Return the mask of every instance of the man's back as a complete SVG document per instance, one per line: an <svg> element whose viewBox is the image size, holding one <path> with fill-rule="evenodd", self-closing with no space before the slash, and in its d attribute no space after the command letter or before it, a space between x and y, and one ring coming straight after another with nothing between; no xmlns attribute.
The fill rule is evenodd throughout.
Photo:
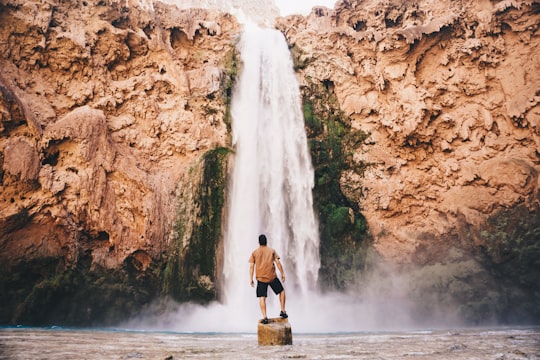
<svg viewBox="0 0 540 360"><path fill-rule="evenodd" d="M255 264L256 280L268 283L277 278L274 260L279 259L279 257L275 251L275 250L267 246L259 246L252 254L250 258L250 262Z"/></svg>

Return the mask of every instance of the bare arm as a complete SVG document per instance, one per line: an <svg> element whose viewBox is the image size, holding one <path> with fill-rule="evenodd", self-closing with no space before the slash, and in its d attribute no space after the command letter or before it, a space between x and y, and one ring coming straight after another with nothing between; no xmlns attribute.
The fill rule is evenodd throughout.
<svg viewBox="0 0 540 360"><path fill-rule="evenodd" d="M281 274L281 278L284 283L285 280L285 276L283 268L281 262L280 262L278 257L277 259L276 257L275 262L277 266L277 267Z"/></svg>
<svg viewBox="0 0 540 360"><path fill-rule="evenodd" d="M253 276L254 274L254 263L250 263L250 284L253 288L254 284Z"/></svg>

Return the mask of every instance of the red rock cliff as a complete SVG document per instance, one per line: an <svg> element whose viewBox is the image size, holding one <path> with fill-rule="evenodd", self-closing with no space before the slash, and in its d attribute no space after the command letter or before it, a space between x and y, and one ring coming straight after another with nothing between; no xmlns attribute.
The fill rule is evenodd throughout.
<svg viewBox="0 0 540 360"><path fill-rule="evenodd" d="M0 265L4 308L0 322L14 322L35 317L33 311L48 294L43 289L52 289L58 299L85 297L59 285L64 282L96 288L98 280L62 277L69 269L85 273L100 269L113 279L104 302L111 303L125 294L117 309L134 309L160 295L159 279L173 239L186 247L201 215L196 197L202 183L200 166L206 152L229 145L227 99L236 38L242 29L231 15L205 10L182 10L160 3L141 7L139 2L81 1L76 2L0 0ZM342 0L334 10L316 7L310 15L279 18L276 24L291 45L304 93L310 84L320 84L337 103L332 105L342 113L343 127L370 135L364 140L346 145L347 163L339 174L339 186L348 201L366 218L372 236L371 247L385 262L411 270L411 292L421 299L426 289L471 304L468 314L486 311L475 319L505 312L514 302L524 304L516 316L520 319L540 316L534 281L538 280L539 228L540 111L539 6L538 1L376 1ZM193 264L187 271L211 288L213 276ZM91 324L93 315L89 313L72 319ZM132 288L116 289L115 282L131 284ZM86 303L88 309L99 309L104 304ZM48 319L64 315L53 311ZM174 227L179 213L183 223Z"/></svg>
<svg viewBox="0 0 540 360"><path fill-rule="evenodd" d="M195 9L182 10L159 3L152 8L141 8L137 2L81 1L70 2L0 1L0 170L0 255L4 285L10 289L11 302L20 285L11 274L21 271L36 285L45 282L51 274L83 268L83 272L97 270L121 273L126 267L134 271L134 281L152 267L159 267L174 235L173 226L179 204L189 208L183 212L196 218L196 206L188 196L179 201L188 188L197 193L200 171L196 170L206 152L229 143L226 119L227 88L230 84L229 74L234 56L234 40L239 30L237 23L230 15ZM25 306L21 305L15 313L3 314L1 321L17 321ZM17 302L27 305L29 298L22 297ZM187 225L196 219L183 219Z"/></svg>
<svg viewBox="0 0 540 360"><path fill-rule="evenodd" d="M292 16L278 20L277 27L285 34L295 55L299 76L306 89L314 83L323 84L344 114L342 123L352 130L370 134L365 141L348 145L346 149L350 156L340 178L341 190L366 218L377 253L390 264L410 274L406 281L420 303L427 293L438 292L448 299L454 293L462 304L475 302L467 312L474 318L505 308L513 312L516 303L528 303L528 309L538 316L539 295L529 290L540 273L536 259L540 253L539 179L540 161L540 79L539 38L540 4L536 1L385 1L344 0L337 3L335 9L315 8L308 17Z"/></svg>

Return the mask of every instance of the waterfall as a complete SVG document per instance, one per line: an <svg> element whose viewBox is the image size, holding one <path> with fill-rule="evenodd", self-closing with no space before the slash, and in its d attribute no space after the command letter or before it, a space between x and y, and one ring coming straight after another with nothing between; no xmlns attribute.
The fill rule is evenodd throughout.
<svg viewBox="0 0 540 360"><path fill-rule="evenodd" d="M361 294L355 294L352 290L342 293L317 291L317 277L320 265L318 225L313 210L312 189L314 185L314 174L307 144L298 83L294 73L292 60L284 36L276 30L264 29L247 24L238 45L241 55L241 70L232 97L233 168L227 193L227 217L224 225L223 262L220 287L221 300L204 306L189 303L173 304L162 314L163 308L158 305L158 316L147 316L131 323L131 327L182 332L253 332L261 315L254 289L249 284L249 256L258 245L258 236L262 233L267 235L268 245L274 248L281 257L286 276L285 286L289 319L295 332L311 332L356 331L370 329L388 329L400 324L410 324L408 305L399 292L403 282L384 273L363 284ZM268 317L276 317L279 313L279 300L270 289L267 304Z"/></svg>
<svg viewBox="0 0 540 360"><path fill-rule="evenodd" d="M258 308L254 290L249 285L248 259L251 253L258 245L258 236L262 233L267 235L268 245L277 251L284 266L286 276L285 289L297 302L316 289L318 271L320 266L318 225L313 210L312 189L314 185L314 175L305 132L299 85L294 73L292 59L285 39L279 31L247 24L238 46L241 56L241 71L233 93L231 107L234 154L233 171L228 193L228 219L225 228L223 274L223 298L227 307L235 309ZM269 308L269 316L274 316Z"/></svg>

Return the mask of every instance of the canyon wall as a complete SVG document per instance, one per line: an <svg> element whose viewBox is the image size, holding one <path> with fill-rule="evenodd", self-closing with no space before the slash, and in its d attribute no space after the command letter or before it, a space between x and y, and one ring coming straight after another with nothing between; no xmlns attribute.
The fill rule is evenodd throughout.
<svg viewBox="0 0 540 360"><path fill-rule="evenodd" d="M413 1L383 1L339 1L335 9L315 8L308 17L292 16L279 20L277 25L289 41L304 88L309 89L313 83L322 84L337 103L343 126L351 131L366 133L366 139L360 142L343 139L348 157L340 177L341 190L366 218L373 240L372 245L382 260L410 276L401 278L420 302L436 292L436 302L449 305L455 300L466 306L458 310L469 318L484 318L494 314L526 320L539 315L540 294L533 285L540 274L537 258L540 253L539 179L540 151L540 61L537 54L540 44L538 32L540 4L535 1Z"/></svg>
<svg viewBox="0 0 540 360"><path fill-rule="evenodd" d="M160 3L150 8L123 1L0 1L0 121L0 174L1 188L0 203L1 323L15 322L38 323L76 321L115 321L160 294L162 276L170 248L189 242L191 229L201 210L199 188L209 154L229 143L227 108L238 26L231 15L202 10L182 10ZM80 314L77 307L89 310Z"/></svg>
<svg viewBox="0 0 540 360"><path fill-rule="evenodd" d="M237 65L235 45L242 28L232 15L211 10L180 9L168 4L133 1L36 1L0 0L0 303L0 323L51 324L105 324L126 318L154 299L167 295L179 300L215 300L230 136L229 102ZM400 274L399 280L407 285L407 296L421 308L457 306L459 315L470 321L540 321L540 296L536 284L540 274L540 216L538 210L540 139L540 61L537 55L540 4L535 1L339 1L334 9L316 8L306 17L277 18L276 25L289 42L302 89L307 130L316 172L315 199L321 227L321 280L325 289L361 289L374 274Z"/></svg>

